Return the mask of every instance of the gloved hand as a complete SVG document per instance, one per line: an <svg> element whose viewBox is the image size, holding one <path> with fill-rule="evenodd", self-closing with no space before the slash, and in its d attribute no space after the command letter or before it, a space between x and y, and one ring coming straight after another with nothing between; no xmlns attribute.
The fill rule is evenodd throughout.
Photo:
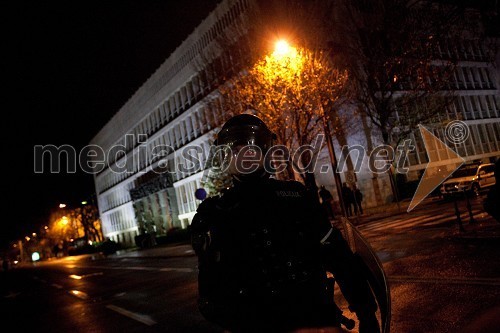
<svg viewBox="0 0 500 333"><path fill-rule="evenodd" d="M357 313L357 315L359 322L359 333L380 333L380 327L377 319L375 315L375 313L371 312L367 313Z"/></svg>

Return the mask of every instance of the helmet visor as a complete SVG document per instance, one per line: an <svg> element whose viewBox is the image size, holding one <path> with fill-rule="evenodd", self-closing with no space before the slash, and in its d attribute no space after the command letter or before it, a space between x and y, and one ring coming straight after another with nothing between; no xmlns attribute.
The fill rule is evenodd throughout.
<svg viewBox="0 0 500 333"><path fill-rule="evenodd" d="M273 134L268 130L259 126L253 125L246 126L240 126L224 129L218 134L217 145L228 145L232 150L247 146L257 146L261 148L262 152L266 152L271 146L273 142Z"/></svg>

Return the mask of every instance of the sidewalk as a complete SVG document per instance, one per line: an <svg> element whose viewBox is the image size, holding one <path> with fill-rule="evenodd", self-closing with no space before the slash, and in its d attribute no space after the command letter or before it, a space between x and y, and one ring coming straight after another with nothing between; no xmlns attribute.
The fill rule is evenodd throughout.
<svg viewBox="0 0 500 333"><path fill-rule="evenodd" d="M403 199L399 204L395 203L392 203L364 209L364 213L361 215L356 217L352 217L349 219L353 220L354 224L358 225L394 216L400 215L407 214L407 210L409 205L411 201L410 199Z"/></svg>
<svg viewBox="0 0 500 333"><path fill-rule="evenodd" d="M461 239L496 239L500 238L500 223L488 214L486 212L474 213L475 223L470 223L467 211L461 211L462 223L465 231L460 231L457 221L455 227L450 227L450 237ZM412 212L408 213L407 210L411 201L409 198L401 201L399 206L395 203L385 205L366 209L364 215L348 218L356 225L361 225L372 222L381 220L392 217L408 215L408 219L412 217ZM441 199L437 197L429 197L420 203L420 207L440 201ZM456 221L456 217L452 220Z"/></svg>
<svg viewBox="0 0 500 333"><path fill-rule="evenodd" d="M161 258L192 257L196 255L188 241L157 245L150 248L140 248L136 247L119 251L112 256L118 258ZM495 220L486 213L481 213L476 219L476 223L470 224L467 216L463 220L464 232L460 232L458 226L450 228L449 236L459 239L475 239L500 238L500 223ZM361 216L350 218L355 225L361 225L367 223L401 215L408 215L407 210L411 199L406 199L401 201L399 207L396 203L365 209L365 213ZM421 205L431 204L440 199L431 197L423 201Z"/></svg>
<svg viewBox="0 0 500 333"><path fill-rule="evenodd" d="M167 258L186 257L190 257L195 256L195 254L190 243L188 242L177 242L175 243L171 243L159 245L149 248L140 248L136 247L118 251L118 252L114 254L108 257L121 258Z"/></svg>

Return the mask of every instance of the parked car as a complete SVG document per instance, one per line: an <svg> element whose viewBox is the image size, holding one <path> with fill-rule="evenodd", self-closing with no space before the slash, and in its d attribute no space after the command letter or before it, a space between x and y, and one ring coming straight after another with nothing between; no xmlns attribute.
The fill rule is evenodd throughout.
<svg viewBox="0 0 500 333"><path fill-rule="evenodd" d="M440 187L440 191L444 198L446 198L456 194L463 193L476 195L479 195L481 191L495 184L494 167L494 163L488 163L484 164L480 163L472 163L463 165L452 174Z"/></svg>

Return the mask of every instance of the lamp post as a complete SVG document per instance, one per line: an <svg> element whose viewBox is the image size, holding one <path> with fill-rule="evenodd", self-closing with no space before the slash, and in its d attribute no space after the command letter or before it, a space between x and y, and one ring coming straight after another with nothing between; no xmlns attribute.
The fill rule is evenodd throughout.
<svg viewBox="0 0 500 333"><path fill-rule="evenodd" d="M346 209L343 197L342 190L340 175L337 171L338 162L337 161L336 156L333 145L331 133L328 121L323 109L323 128L326 138L327 146L329 153L333 173L340 206L341 210L341 215L345 217L346 216Z"/></svg>
<svg viewBox="0 0 500 333"><path fill-rule="evenodd" d="M324 110L322 106L321 107L323 121L322 123L323 127L323 131L326 137L326 141L333 173L334 178L340 207L342 216L346 216L346 209L342 192L342 184L339 173L337 171L337 164L338 164L333 144L332 137L328 120ZM282 57L289 53L291 48L285 40L279 40L275 45L275 54L280 57Z"/></svg>

